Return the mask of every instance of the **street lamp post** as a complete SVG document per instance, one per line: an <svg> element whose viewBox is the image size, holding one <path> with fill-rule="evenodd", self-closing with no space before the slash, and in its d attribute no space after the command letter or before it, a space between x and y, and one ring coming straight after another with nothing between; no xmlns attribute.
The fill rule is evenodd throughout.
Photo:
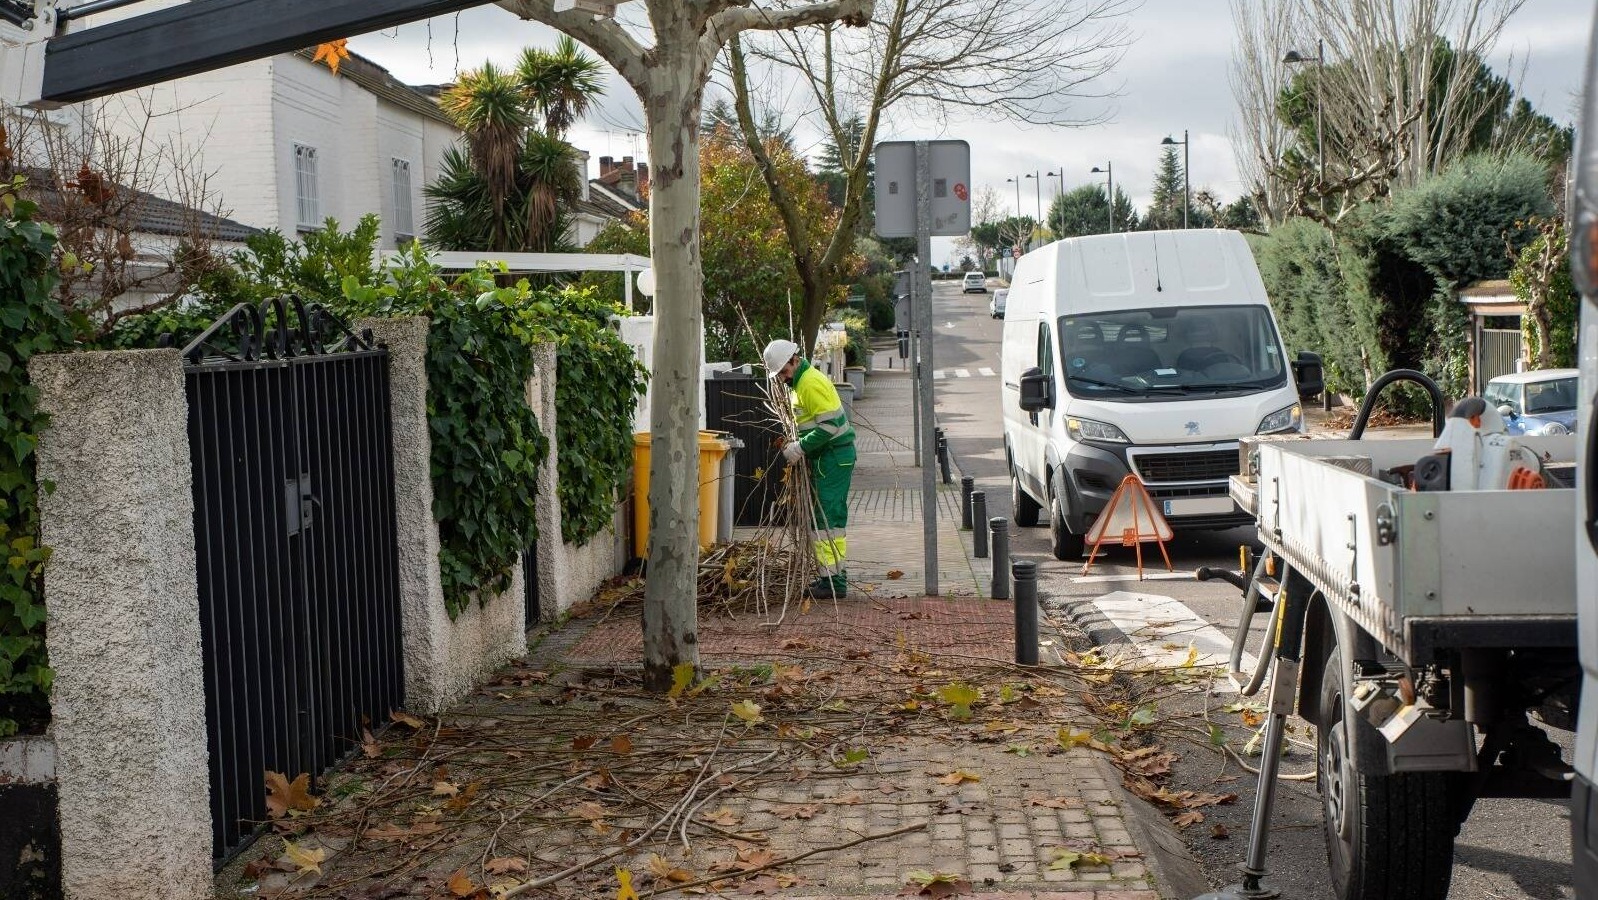
<svg viewBox="0 0 1598 900"><path fill-rule="evenodd" d="M1316 128L1317 174L1318 179L1324 186L1325 176L1324 129L1324 104L1322 98L1323 85L1317 80L1316 89ZM1289 65L1312 63L1319 67L1324 67L1324 39L1317 39L1317 53L1312 57L1303 54L1296 50L1289 50L1283 57L1283 63Z"/></svg>
<svg viewBox="0 0 1598 900"><path fill-rule="evenodd" d="M1179 145L1183 147L1183 173L1184 187L1183 228L1187 229L1189 225L1190 187L1190 170L1189 139L1188 132L1185 128L1183 141L1176 141L1170 136L1166 136L1161 142L1161 146L1172 146Z"/></svg>
<svg viewBox="0 0 1598 900"><path fill-rule="evenodd" d="M1103 168L1095 166L1091 169L1091 173L1103 174L1107 175L1107 194L1109 214L1110 233L1115 233L1116 229L1114 204L1115 202L1113 186L1113 166L1112 162L1107 162Z"/></svg>
<svg viewBox="0 0 1598 900"><path fill-rule="evenodd" d="M1037 225L1042 226L1041 201L1041 171L1036 171L1033 173L1028 173L1024 177L1035 181L1035 195L1037 219Z"/></svg>

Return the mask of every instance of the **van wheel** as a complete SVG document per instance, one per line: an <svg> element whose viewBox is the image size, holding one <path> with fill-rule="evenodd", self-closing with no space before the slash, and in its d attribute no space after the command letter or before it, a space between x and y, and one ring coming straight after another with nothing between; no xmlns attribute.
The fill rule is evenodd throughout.
<svg viewBox="0 0 1598 900"><path fill-rule="evenodd" d="M1067 528L1063 501L1057 494L1051 501L1050 525L1052 552L1056 559L1067 561L1080 558L1085 548L1085 543L1082 535L1072 534Z"/></svg>
<svg viewBox="0 0 1598 900"><path fill-rule="evenodd" d="M1337 900L1371 900L1375 898L1403 898L1407 900L1442 900L1448 896L1451 878L1455 819L1450 810L1447 773L1435 772L1372 776L1360 774L1353 765L1340 650L1331 649L1320 688L1317 773L1323 807L1323 823L1334 890Z"/></svg>
<svg viewBox="0 0 1598 900"><path fill-rule="evenodd" d="M1016 474L1012 471L1011 478L1012 504L1012 511L1016 525L1020 527L1033 527L1038 524L1042 506L1030 496L1022 487Z"/></svg>

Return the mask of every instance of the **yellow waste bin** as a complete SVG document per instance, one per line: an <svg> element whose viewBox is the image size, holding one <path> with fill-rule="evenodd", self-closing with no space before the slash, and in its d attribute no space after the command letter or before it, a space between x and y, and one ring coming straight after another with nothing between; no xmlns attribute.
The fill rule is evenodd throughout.
<svg viewBox="0 0 1598 900"><path fill-rule="evenodd" d="M698 495L699 517L699 542L702 548L715 543L719 514L719 489L720 463L729 446L713 431L700 431L699 436L699 482ZM634 461L634 552L639 558L647 555L650 515L649 495L652 437L651 433L636 433L635 438Z"/></svg>

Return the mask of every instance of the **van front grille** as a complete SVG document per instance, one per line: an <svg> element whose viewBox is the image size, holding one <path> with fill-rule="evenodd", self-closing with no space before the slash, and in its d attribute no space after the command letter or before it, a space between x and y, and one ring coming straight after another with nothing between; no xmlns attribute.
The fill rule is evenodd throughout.
<svg viewBox="0 0 1598 900"><path fill-rule="evenodd" d="M1222 480L1239 473L1239 455L1236 449L1187 452L1136 454L1131 460L1141 479L1147 483L1159 483Z"/></svg>

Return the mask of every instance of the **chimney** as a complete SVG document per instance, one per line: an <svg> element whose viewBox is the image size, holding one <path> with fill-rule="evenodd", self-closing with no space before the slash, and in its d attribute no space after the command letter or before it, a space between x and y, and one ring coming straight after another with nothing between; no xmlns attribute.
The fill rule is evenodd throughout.
<svg viewBox="0 0 1598 900"><path fill-rule="evenodd" d="M612 156L601 156L599 159L599 175L602 179L614 169L614 161Z"/></svg>
<svg viewBox="0 0 1598 900"><path fill-rule="evenodd" d="M634 166L634 159L630 156L625 156L618 168L620 175L617 186L630 194L637 195L637 178Z"/></svg>

